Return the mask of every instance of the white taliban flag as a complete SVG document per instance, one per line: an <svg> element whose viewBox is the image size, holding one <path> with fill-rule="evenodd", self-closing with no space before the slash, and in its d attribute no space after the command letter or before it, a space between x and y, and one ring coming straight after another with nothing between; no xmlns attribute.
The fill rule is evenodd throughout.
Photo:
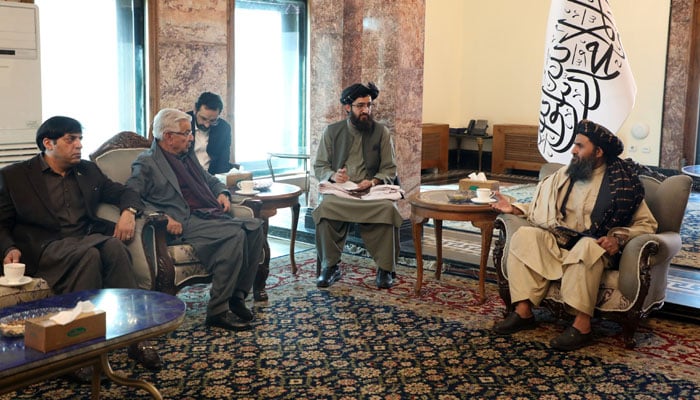
<svg viewBox="0 0 700 400"><path fill-rule="evenodd" d="M538 146L541 154L547 161L568 164L571 158L570 150L574 139L574 128L579 120L588 119L604 126L614 133L619 129L633 107L637 88L617 30L608 0L552 0L546 36L544 68L542 82L542 96L539 120Z"/></svg>

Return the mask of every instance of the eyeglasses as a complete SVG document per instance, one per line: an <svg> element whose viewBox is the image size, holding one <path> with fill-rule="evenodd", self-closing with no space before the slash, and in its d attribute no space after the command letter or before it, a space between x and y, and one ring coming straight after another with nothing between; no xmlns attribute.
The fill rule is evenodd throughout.
<svg viewBox="0 0 700 400"><path fill-rule="evenodd" d="M219 123L220 119L218 116L215 118L211 119L207 119L197 114L197 122L200 124L207 123L211 126L217 126Z"/></svg>
<svg viewBox="0 0 700 400"><path fill-rule="evenodd" d="M363 103L351 104L351 107L362 110L363 109L371 109L374 105L374 104L370 102L371 103Z"/></svg>
<svg viewBox="0 0 700 400"><path fill-rule="evenodd" d="M172 131L168 131L164 133L169 133L183 136L187 137L193 134L191 130L188 130L184 132Z"/></svg>

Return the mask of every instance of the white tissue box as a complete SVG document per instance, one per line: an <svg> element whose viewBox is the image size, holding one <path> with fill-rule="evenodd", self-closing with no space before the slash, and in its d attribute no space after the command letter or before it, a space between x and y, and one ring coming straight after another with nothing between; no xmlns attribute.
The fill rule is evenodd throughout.
<svg viewBox="0 0 700 400"><path fill-rule="evenodd" d="M495 180L484 180L486 181L475 180L467 178L464 178L459 180L459 191L466 191L470 190L470 187L475 186L478 188L488 188L494 191L499 191L499 181Z"/></svg>
<svg viewBox="0 0 700 400"><path fill-rule="evenodd" d="M58 324L50 319L51 315L47 315L37 319L25 321L25 329L24 338L25 346L38 350L44 353L72 345L78 343L105 336L106 332L106 313L102 310L95 310L88 312L83 312L74 320L64 325Z"/></svg>

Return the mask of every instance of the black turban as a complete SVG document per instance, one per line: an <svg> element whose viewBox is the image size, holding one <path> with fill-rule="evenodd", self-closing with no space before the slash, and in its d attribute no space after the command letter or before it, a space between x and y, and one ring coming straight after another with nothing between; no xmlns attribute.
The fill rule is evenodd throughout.
<svg viewBox="0 0 700 400"><path fill-rule="evenodd" d="M611 159L620 155L624 149L624 145L620 139L603 126L588 120L581 120L578 124L575 131L576 134L581 134L589 138L592 143L602 149L606 159Z"/></svg>
<svg viewBox="0 0 700 400"><path fill-rule="evenodd" d="M343 104L352 104L356 98L370 96L372 100L376 99L379 93L379 90L374 83L368 81L368 84L366 85L359 83L354 84L344 89L341 94L340 101Z"/></svg>

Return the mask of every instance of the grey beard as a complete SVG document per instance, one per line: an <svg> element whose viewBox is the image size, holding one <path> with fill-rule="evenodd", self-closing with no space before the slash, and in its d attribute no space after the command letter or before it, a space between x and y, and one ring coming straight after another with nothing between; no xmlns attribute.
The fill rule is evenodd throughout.
<svg viewBox="0 0 700 400"><path fill-rule="evenodd" d="M567 168L566 174L574 181L586 180L592 177L595 162L595 158L583 158L576 162L571 162Z"/></svg>

